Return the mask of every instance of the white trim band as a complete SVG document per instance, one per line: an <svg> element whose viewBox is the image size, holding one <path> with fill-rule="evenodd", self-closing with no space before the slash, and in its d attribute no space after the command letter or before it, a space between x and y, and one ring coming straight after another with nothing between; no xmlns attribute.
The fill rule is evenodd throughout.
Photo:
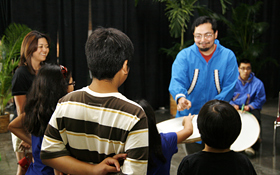
<svg viewBox="0 0 280 175"><path fill-rule="evenodd" d="M191 85L188 90L188 92L187 90L188 95L192 92L196 84L198 77L199 73L199 69L195 69L194 74Z"/></svg>
<svg viewBox="0 0 280 175"><path fill-rule="evenodd" d="M214 71L215 82L216 88L218 92L219 95L221 91L219 77L219 71L220 70L216 69Z"/></svg>

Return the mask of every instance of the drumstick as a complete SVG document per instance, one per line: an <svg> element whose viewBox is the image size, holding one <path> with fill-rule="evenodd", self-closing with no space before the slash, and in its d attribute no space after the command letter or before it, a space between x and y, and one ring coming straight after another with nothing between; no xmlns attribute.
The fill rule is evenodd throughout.
<svg viewBox="0 0 280 175"><path fill-rule="evenodd" d="M242 104L241 111L243 113L245 105L246 104Z"/></svg>

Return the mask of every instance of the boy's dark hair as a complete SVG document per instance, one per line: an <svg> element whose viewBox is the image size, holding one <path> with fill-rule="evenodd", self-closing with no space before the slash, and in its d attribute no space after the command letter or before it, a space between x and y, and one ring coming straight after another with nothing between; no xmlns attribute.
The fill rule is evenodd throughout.
<svg viewBox="0 0 280 175"><path fill-rule="evenodd" d="M210 147L218 149L226 149L230 147L236 139L240 133L241 129L241 121L240 116L236 109L231 105L227 102L219 100L211 100L204 104L199 113L197 121L199 132L200 132L202 141L206 143Z"/></svg>
<svg viewBox="0 0 280 175"><path fill-rule="evenodd" d="M238 67L239 67L241 63L247 63L245 64L250 63L251 65L251 61L248 59L244 58L239 61L238 62Z"/></svg>
<svg viewBox="0 0 280 175"><path fill-rule="evenodd" d="M214 32L215 33L217 29L217 24L216 20L208 16L203 16L199 17L193 22L191 30L192 30L192 34L194 32L195 28L196 27L200 25L205 23L209 23L212 24L212 28Z"/></svg>
<svg viewBox="0 0 280 175"><path fill-rule="evenodd" d="M100 27L93 31L86 42L85 51L87 57L87 61L88 67L91 72L93 77L99 79L97 80L102 80L106 79L111 80L115 75L122 67L125 61L128 60L128 68L134 52L133 45L129 37L122 32L116 29L112 28L104 28Z"/></svg>

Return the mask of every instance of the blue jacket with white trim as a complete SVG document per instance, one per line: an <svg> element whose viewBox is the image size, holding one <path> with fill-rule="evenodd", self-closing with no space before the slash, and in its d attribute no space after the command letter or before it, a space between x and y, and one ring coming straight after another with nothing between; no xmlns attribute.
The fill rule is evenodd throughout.
<svg viewBox="0 0 280 175"><path fill-rule="evenodd" d="M217 46L215 51L211 59L207 63L199 51L198 47L195 43L191 46L180 51L177 56L172 66L172 72L171 81L169 86L169 90L177 104L180 97L186 97L186 99L190 100L193 106L188 110L181 111L177 111L176 117L186 116L190 113L194 114L198 114L201 107L208 101L214 99L222 100L226 101L230 101L232 98L235 86L239 74L238 71L237 61L235 55L231 50L224 47L225 46L220 45L219 40L215 39L215 43Z"/></svg>

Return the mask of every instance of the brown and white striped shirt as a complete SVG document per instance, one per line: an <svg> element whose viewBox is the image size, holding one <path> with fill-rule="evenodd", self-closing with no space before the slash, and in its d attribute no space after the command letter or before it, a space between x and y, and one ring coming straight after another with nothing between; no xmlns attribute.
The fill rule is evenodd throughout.
<svg viewBox="0 0 280 175"><path fill-rule="evenodd" d="M120 93L97 93L92 91L87 87L70 93L60 99L48 125L43 139L41 151L41 159L48 159L63 156L71 156L82 161L94 163L99 163L107 157L120 153L127 153L127 157L122 167L123 174L146 174L147 170L148 154L148 124L146 115L142 108L136 103L128 99Z"/></svg>

